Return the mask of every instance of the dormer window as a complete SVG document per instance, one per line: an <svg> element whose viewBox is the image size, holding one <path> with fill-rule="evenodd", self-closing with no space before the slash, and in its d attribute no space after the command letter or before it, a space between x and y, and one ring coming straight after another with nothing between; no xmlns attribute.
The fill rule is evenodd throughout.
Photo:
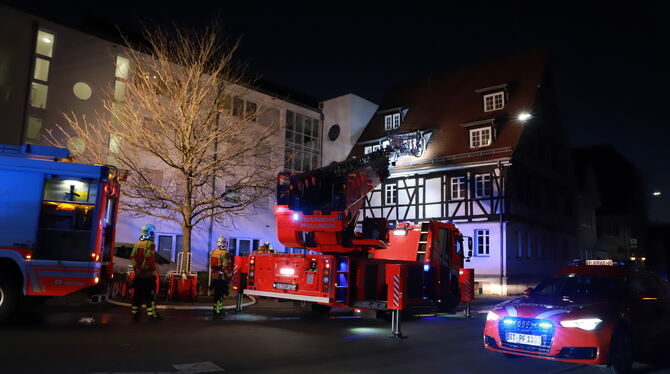
<svg viewBox="0 0 670 374"><path fill-rule="evenodd" d="M400 113L396 113L392 114L384 116L385 131L390 131L399 128L400 122Z"/></svg>
<svg viewBox="0 0 670 374"><path fill-rule="evenodd" d="M504 105L504 91L500 91L498 92L491 93L483 96L484 104L484 111L487 112L503 109Z"/></svg>
<svg viewBox="0 0 670 374"><path fill-rule="evenodd" d="M478 128L469 130L470 148L479 148L489 146L492 144L492 127L482 127Z"/></svg>

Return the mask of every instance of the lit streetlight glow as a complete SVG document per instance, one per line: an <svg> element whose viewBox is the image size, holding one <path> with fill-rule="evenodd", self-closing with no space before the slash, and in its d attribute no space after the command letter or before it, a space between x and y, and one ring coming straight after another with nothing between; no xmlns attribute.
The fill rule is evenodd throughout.
<svg viewBox="0 0 670 374"><path fill-rule="evenodd" d="M662 193L658 191L654 191L656 192L653 192L653 196L660 196L661 194Z"/></svg>
<svg viewBox="0 0 670 374"><path fill-rule="evenodd" d="M522 122L524 122L531 118L532 116L530 113L526 112L521 112L517 117L518 120Z"/></svg>

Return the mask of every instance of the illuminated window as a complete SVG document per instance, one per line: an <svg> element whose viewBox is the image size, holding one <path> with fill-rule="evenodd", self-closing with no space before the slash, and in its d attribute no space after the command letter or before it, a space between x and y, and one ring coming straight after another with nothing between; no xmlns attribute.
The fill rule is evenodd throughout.
<svg viewBox="0 0 670 374"><path fill-rule="evenodd" d="M87 84L83 82L78 82L74 84L73 89L74 96L81 100L87 100L91 97L92 93L92 91L91 87Z"/></svg>
<svg viewBox="0 0 670 374"><path fill-rule="evenodd" d="M129 59L122 56L117 56L116 60L115 73L114 96L114 102L121 102L125 101L126 95L126 82L129 76L129 70L130 66Z"/></svg>
<svg viewBox="0 0 670 374"><path fill-rule="evenodd" d="M53 49L55 38L56 37L52 34L42 30L39 30L37 35L36 46L35 50L36 54L51 58L53 54Z"/></svg>
<svg viewBox="0 0 670 374"><path fill-rule="evenodd" d="M461 200L465 198L465 191L466 193L465 184L465 176L459 177L452 177L450 181L451 191L451 200Z"/></svg>
<svg viewBox="0 0 670 374"><path fill-rule="evenodd" d="M483 128L473 129L470 130L470 148L477 148L489 146L492 144L491 127L481 127Z"/></svg>
<svg viewBox="0 0 670 374"><path fill-rule="evenodd" d="M286 129L285 138L286 142L285 155L285 169L300 172L317 168L321 166L321 148L320 129L321 121L302 114L287 110L286 113Z"/></svg>
<svg viewBox="0 0 670 374"><path fill-rule="evenodd" d="M48 76L50 63L49 60L37 57L35 62L35 66L33 79L42 81L47 83L48 79Z"/></svg>
<svg viewBox="0 0 670 374"><path fill-rule="evenodd" d="M490 197L492 188L491 179L491 174L479 174L475 176L475 198L481 198Z"/></svg>
<svg viewBox="0 0 670 374"><path fill-rule="evenodd" d="M486 112L498 110L502 109L504 106L504 92L498 92L484 95L484 111Z"/></svg>
<svg viewBox="0 0 670 374"><path fill-rule="evenodd" d="M488 229L480 229L475 231L475 240L476 254L479 256L488 256L490 253L490 234Z"/></svg>
<svg viewBox="0 0 670 374"><path fill-rule="evenodd" d="M48 86L40 83L32 82L31 86L30 97L30 103L32 107L43 109L46 109L48 89Z"/></svg>
<svg viewBox="0 0 670 374"><path fill-rule="evenodd" d="M71 152L76 154L79 153L79 154L83 153L86 149L86 145L85 141L81 138L76 136L69 138L67 142L67 147L70 151Z"/></svg>
<svg viewBox="0 0 670 374"><path fill-rule="evenodd" d="M128 79L129 67L129 59L126 58L121 56L117 56L116 61L115 78L125 79L123 80Z"/></svg>
<svg viewBox="0 0 670 374"><path fill-rule="evenodd" d="M400 122L400 113L397 113L388 115L384 116L385 131L387 131L393 130L399 128Z"/></svg>
<svg viewBox="0 0 670 374"><path fill-rule="evenodd" d="M121 145L122 139L120 135L118 134L110 134L109 145L109 150L114 153L118 153L121 149Z"/></svg>
<svg viewBox="0 0 670 374"><path fill-rule="evenodd" d="M398 193L396 184L388 184L386 185L385 186L385 205L393 205L397 204Z"/></svg>
<svg viewBox="0 0 670 374"><path fill-rule="evenodd" d="M28 117L28 123L26 137L30 140L35 141L40 140L43 123L43 119L34 117Z"/></svg>

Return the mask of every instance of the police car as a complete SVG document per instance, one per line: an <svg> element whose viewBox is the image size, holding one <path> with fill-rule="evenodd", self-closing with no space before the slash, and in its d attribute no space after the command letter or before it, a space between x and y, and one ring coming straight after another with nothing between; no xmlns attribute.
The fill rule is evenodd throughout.
<svg viewBox="0 0 670 374"><path fill-rule="evenodd" d="M670 336L670 284L654 273L619 264L610 260L586 260L571 264L533 289L528 290L525 296L498 304L488 313L484 330L484 345L486 349L498 352L509 358L523 356L582 364L601 365L604 372L619 373L629 373L634 360L645 359L667 341Z"/></svg>

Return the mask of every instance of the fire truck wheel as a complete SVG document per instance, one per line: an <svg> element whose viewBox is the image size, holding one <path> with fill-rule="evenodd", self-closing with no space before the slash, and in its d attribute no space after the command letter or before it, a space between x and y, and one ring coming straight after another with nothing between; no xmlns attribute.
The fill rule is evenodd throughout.
<svg viewBox="0 0 670 374"><path fill-rule="evenodd" d="M0 273L0 323L5 321L12 316L17 306L18 298L18 287L14 279L7 275Z"/></svg>

